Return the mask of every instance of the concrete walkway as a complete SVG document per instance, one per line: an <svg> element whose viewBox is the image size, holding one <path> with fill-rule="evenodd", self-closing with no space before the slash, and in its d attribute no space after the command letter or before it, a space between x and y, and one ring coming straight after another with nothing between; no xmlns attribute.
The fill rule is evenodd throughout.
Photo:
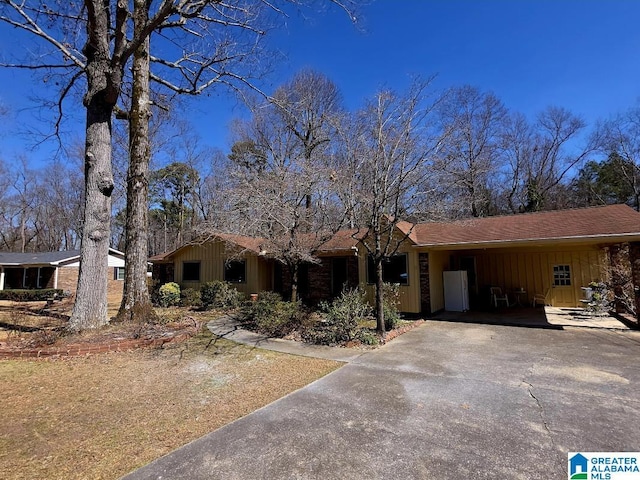
<svg viewBox="0 0 640 480"><path fill-rule="evenodd" d="M339 361L347 363L353 361L365 352L362 350L314 345L288 340L272 338L242 329L240 322L230 316L223 316L208 323L207 327L214 335L243 344L274 351L303 356Z"/></svg>
<svg viewBox="0 0 640 480"><path fill-rule="evenodd" d="M640 333L585 328L543 329L481 324L428 321L377 350L360 355L345 366L318 381L200 439L125 477L130 480L155 479L368 479L521 479L566 478L567 451L637 451L640 443L637 421L640 416Z"/></svg>

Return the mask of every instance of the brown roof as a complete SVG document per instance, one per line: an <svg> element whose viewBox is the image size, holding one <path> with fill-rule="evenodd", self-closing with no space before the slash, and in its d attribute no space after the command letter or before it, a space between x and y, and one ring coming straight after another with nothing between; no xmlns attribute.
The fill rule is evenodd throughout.
<svg viewBox="0 0 640 480"><path fill-rule="evenodd" d="M251 237L233 234L221 233L216 233L210 236L213 238L217 238L227 243L234 244L241 247L245 250L248 250L258 254L263 250L262 245L264 245L266 241L265 239L257 237Z"/></svg>
<svg viewBox="0 0 640 480"><path fill-rule="evenodd" d="M172 252L166 252L158 254L157 254L148 258L148 261L154 263L158 263L164 261Z"/></svg>
<svg viewBox="0 0 640 480"><path fill-rule="evenodd" d="M363 228L361 229L350 229L340 230L337 232L317 249L318 252L335 252L339 251L352 250L357 247L359 240L366 236L367 230Z"/></svg>
<svg viewBox="0 0 640 480"><path fill-rule="evenodd" d="M438 246L453 245L539 241L598 238L635 235L640 235L640 214L626 205L610 205L605 206L566 210L481 218L447 223L423 223L415 225L411 236L416 245L425 246Z"/></svg>
<svg viewBox="0 0 640 480"><path fill-rule="evenodd" d="M397 228L408 237L415 245L429 247L494 245L521 242L547 242L563 240L571 240L594 239L602 241L610 237L624 237L635 236L640 241L640 214L626 205L611 205L607 206L481 218L452 222L431 222L414 224L403 221L397 222ZM154 256L149 260L159 262L169 260L174 253L187 246L215 239L237 245L246 250L259 254L269 245L265 239L225 233L215 233L171 252ZM318 254L352 250L357 247L359 240L366 236L367 228L341 230L337 232L317 249Z"/></svg>

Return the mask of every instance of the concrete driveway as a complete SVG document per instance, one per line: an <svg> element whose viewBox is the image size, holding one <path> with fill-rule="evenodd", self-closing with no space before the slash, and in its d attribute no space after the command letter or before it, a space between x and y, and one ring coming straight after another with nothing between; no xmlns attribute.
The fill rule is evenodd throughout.
<svg viewBox="0 0 640 480"><path fill-rule="evenodd" d="M640 333L578 328L558 330L430 321L374 352L362 355L336 372L260 410L218 430L125 477L129 479L395 479L566 479L567 451L640 451Z"/></svg>

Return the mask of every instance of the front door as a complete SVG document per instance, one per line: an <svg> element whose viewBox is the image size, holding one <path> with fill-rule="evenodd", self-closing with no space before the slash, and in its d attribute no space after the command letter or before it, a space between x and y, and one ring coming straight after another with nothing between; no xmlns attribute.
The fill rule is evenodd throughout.
<svg viewBox="0 0 640 480"><path fill-rule="evenodd" d="M568 262L564 264L555 264L551 265L552 280L551 287L551 304L556 307L576 307L575 289L573 285L571 266Z"/></svg>
<svg viewBox="0 0 640 480"><path fill-rule="evenodd" d="M332 259L331 269L331 293L332 297L336 297L340 295L340 294L347 284L348 280L347 261L347 257L337 257Z"/></svg>

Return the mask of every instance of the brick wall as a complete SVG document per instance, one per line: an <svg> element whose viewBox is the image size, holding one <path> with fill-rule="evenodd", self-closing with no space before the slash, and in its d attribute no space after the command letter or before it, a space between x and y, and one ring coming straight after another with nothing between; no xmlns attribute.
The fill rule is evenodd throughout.
<svg viewBox="0 0 640 480"><path fill-rule="evenodd" d="M174 263L168 263L164 264L162 263L154 263L152 267L152 277L155 282L160 285L170 282L174 282Z"/></svg>
<svg viewBox="0 0 640 480"><path fill-rule="evenodd" d="M330 300L332 297L332 260L329 256L321 259L321 264L308 265L302 268L299 277L299 293L303 294L305 300L312 304L315 304L323 300ZM280 279L275 279L274 283L275 287L274 290L282 294L284 298L288 298L291 292L291 279L290 272L287 266L278 264L278 268L274 268L274 275L280 275ZM359 273L358 258L353 256L346 257L347 273L347 287L351 289L358 287L359 283ZM307 270L306 274L302 273L305 267ZM301 283L308 281L307 286Z"/></svg>
<svg viewBox="0 0 640 480"><path fill-rule="evenodd" d="M429 260L428 253L419 253L420 288L421 312L428 315L431 313L430 294L429 265Z"/></svg>
<svg viewBox="0 0 640 480"><path fill-rule="evenodd" d="M351 257L347 257L347 277L348 279L347 284L350 289L356 289L359 285L359 271L358 258L354 256L349 256Z"/></svg>
<svg viewBox="0 0 640 480"><path fill-rule="evenodd" d="M640 325L640 242L633 242L629 244L629 258L631 265L631 270L632 276L635 295L636 315L636 322Z"/></svg>
<svg viewBox="0 0 640 480"><path fill-rule="evenodd" d="M309 285L307 299L311 304L315 304L323 300L327 300L331 299L331 258L324 258L320 264L309 265L308 274Z"/></svg>
<svg viewBox="0 0 640 480"><path fill-rule="evenodd" d="M77 286L79 267L59 267L58 270L58 288L64 291L69 291L75 293Z"/></svg>
<svg viewBox="0 0 640 480"><path fill-rule="evenodd" d="M73 293L76 291L79 271L79 267L62 267L58 269L58 289L62 289L64 291L69 291ZM107 273L107 283L108 295L112 296L115 295L122 294L124 281L120 280L115 280L114 269L113 267L109 267Z"/></svg>

